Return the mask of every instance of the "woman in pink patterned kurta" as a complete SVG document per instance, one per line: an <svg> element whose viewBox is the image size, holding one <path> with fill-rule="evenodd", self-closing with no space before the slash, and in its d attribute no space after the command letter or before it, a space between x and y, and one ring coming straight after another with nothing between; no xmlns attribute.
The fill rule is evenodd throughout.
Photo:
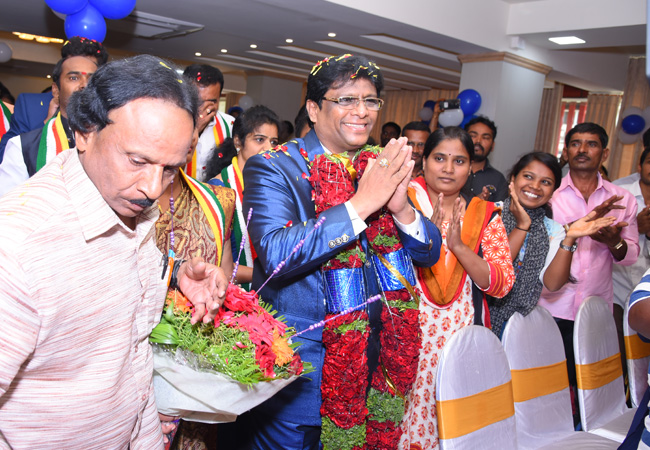
<svg viewBox="0 0 650 450"><path fill-rule="evenodd" d="M439 354L447 340L458 330L470 324L483 324L489 327L489 314L485 302L485 294L501 298L511 289L515 278L511 260L507 233L493 203L466 196L461 192L470 174L474 150L472 140L465 131L456 126L435 130L426 142L423 156L424 176L413 180L409 188L409 195L419 209L439 227L443 238L440 260L435 266L418 270L418 281L424 294L420 303L420 323L422 331L422 346L415 384L406 402L406 411L402 425L403 434L399 444L402 450L428 450L438 448L438 428L435 397L435 383Z"/></svg>

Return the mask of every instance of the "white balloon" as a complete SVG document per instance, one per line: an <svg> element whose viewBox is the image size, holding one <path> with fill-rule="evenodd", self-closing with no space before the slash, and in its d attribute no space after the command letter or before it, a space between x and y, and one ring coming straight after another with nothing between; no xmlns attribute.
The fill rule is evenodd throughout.
<svg viewBox="0 0 650 450"><path fill-rule="evenodd" d="M423 108L419 111L419 116L421 120L425 121L429 121L432 119L434 111L430 108L427 107Z"/></svg>
<svg viewBox="0 0 650 450"><path fill-rule="evenodd" d="M640 135L639 134L633 135L627 133L620 129L618 133L618 140L622 143L626 145L629 144L634 144L638 139Z"/></svg>
<svg viewBox="0 0 650 450"><path fill-rule="evenodd" d="M12 57L12 50L10 46L6 43L4 42L0 42L0 63L8 62Z"/></svg>
<svg viewBox="0 0 650 450"><path fill-rule="evenodd" d="M52 10L53 14L62 20L66 21L65 20L67 16L67 15L54 10Z"/></svg>
<svg viewBox="0 0 650 450"><path fill-rule="evenodd" d="M621 113L620 118L621 120L630 115L636 114L637 115L643 116L644 112L643 110L637 107L628 107Z"/></svg>
<svg viewBox="0 0 650 450"><path fill-rule="evenodd" d="M451 110L446 110L439 115L438 123L444 127L449 126L457 126L461 124L463 120L464 115L461 109L449 109Z"/></svg>
<svg viewBox="0 0 650 450"><path fill-rule="evenodd" d="M239 106L245 111L254 105L254 102L253 98L248 95L243 95L239 100Z"/></svg>

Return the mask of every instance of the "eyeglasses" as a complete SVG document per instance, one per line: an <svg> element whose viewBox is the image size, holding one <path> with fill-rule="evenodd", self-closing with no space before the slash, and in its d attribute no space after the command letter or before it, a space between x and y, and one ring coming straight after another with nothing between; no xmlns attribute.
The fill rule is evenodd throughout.
<svg viewBox="0 0 650 450"><path fill-rule="evenodd" d="M375 97L359 98L351 96L344 96L337 98L331 98L323 97L324 100L330 101L338 104L341 108L346 109L354 109L363 101L365 106L368 110L375 111L379 111L383 105L384 100Z"/></svg>
<svg viewBox="0 0 650 450"><path fill-rule="evenodd" d="M408 141L407 144L413 148L423 149L425 145L425 142L418 142Z"/></svg>

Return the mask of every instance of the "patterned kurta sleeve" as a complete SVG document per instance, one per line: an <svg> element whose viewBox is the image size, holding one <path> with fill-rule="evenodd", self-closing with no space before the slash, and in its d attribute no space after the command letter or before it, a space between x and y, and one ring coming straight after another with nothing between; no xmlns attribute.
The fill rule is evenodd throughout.
<svg viewBox="0 0 650 450"><path fill-rule="evenodd" d="M511 289L514 284L515 276L511 258L508 237L500 215L496 215L487 225L483 234L481 242L483 253L483 259L488 263L490 272L490 283L487 289L483 290L489 295L498 298L504 297Z"/></svg>

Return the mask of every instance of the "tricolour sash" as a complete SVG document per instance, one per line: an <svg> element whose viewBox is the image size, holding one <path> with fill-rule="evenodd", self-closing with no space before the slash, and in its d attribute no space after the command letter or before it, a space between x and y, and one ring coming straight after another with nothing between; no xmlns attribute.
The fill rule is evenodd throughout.
<svg viewBox="0 0 650 450"><path fill-rule="evenodd" d="M36 165L36 171L39 171L45 164L53 159L56 155L69 148L68 139L62 124L61 114L60 112L48 121L43 128L39 144Z"/></svg>
<svg viewBox="0 0 650 450"><path fill-rule="evenodd" d="M217 112L215 120L215 124L213 127L213 133L215 141L215 146L218 148L223 142L227 138L231 137L230 127L226 120ZM191 177L196 178L197 164L197 153L195 148L192 158L191 162L186 166L186 171Z"/></svg>
<svg viewBox="0 0 650 450"><path fill-rule="evenodd" d="M12 116L11 112L7 106L1 101L0 102L1 111L0 118L0 138L9 130L11 115Z"/></svg>
<svg viewBox="0 0 650 450"><path fill-rule="evenodd" d="M208 222L213 231L217 248L217 265L221 265L222 253L223 249L224 231L226 220L224 211L218 199L213 191L207 186L193 178L187 176L182 169L180 172L190 188L193 194L199 203L208 220Z"/></svg>
<svg viewBox="0 0 650 450"><path fill-rule="evenodd" d="M454 255L443 246L438 262L431 268L418 268L421 284L426 298L432 300L436 305L444 307L451 303L455 299L462 288L467 274ZM470 201L466 208L461 231L461 240L476 253L481 243L481 237L485 228L491 219L495 208L493 203L484 201L476 197ZM411 182L408 190L409 198L413 201L414 205L428 217L432 215L432 202L428 195L424 178L417 178Z"/></svg>
<svg viewBox="0 0 650 450"><path fill-rule="evenodd" d="M241 244L243 238L248 235L245 218L242 204L243 200L243 193L244 185L242 173L239 167L236 155L232 160L232 164L222 170L221 175L225 186L234 190L236 194L236 206L233 224L233 232L237 243ZM248 238L247 237L243 250L239 259L239 264L248 267L253 267L253 262L257 255Z"/></svg>

